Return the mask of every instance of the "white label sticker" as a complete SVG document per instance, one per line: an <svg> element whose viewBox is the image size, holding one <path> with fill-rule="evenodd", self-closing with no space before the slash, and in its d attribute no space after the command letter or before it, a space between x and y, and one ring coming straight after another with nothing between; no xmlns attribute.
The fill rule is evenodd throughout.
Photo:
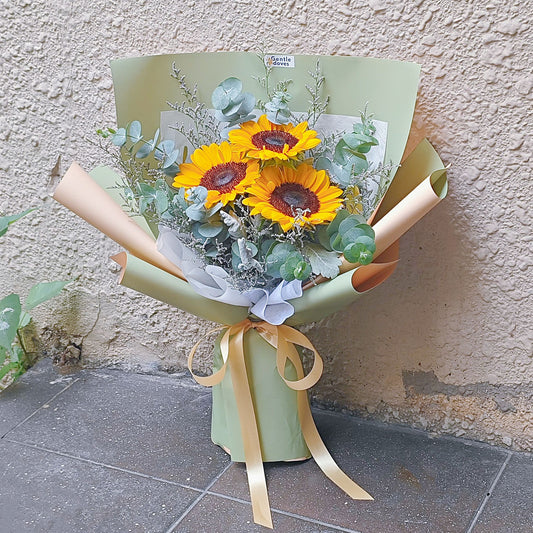
<svg viewBox="0 0 533 533"><path fill-rule="evenodd" d="M269 54L271 55L265 55L264 59L266 67L273 67L294 68L295 66L295 60L294 56L286 55L275 55Z"/></svg>

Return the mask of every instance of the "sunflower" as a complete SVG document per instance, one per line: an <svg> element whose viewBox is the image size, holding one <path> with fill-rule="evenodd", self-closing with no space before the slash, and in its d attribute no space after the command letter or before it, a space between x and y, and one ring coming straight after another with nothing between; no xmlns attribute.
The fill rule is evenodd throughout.
<svg viewBox="0 0 533 533"><path fill-rule="evenodd" d="M228 142L223 142L219 145L213 144L196 149L191 156L191 163L180 164L180 173L175 176L173 186L190 188L203 185L209 192L204 206L208 208L219 202L225 205L229 202L234 200L238 194L243 194L246 188L252 184L259 176L259 166L257 161L244 161L238 152L233 151Z"/></svg>
<svg viewBox="0 0 533 533"><path fill-rule="evenodd" d="M317 131L307 129L307 121L294 126L290 123L286 125L273 124L268 120L266 115L262 115L257 121L249 121L241 125L239 129L231 130L229 134L229 140L236 149L246 153L247 158L267 160L275 158L285 160L296 158L299 153L317 146L321 141L317 137Z"/></svg>
<svg viewBox="0 0 533 533"><path fill-rule="evenodd" d="M302 163L295 169L284 166L280 167L270 166L263 170L259 179L246 190L250 197L244 198L243 203L252 207L251 215L260 214L266 218L279 223L283 231L287 231L295 225L302 225L306 224L317 225L333 220L337 210L341 205L343 200L339 197L342 193L341 189L331 185L328 176L324 170L317 171L310 165Z"/></svg>

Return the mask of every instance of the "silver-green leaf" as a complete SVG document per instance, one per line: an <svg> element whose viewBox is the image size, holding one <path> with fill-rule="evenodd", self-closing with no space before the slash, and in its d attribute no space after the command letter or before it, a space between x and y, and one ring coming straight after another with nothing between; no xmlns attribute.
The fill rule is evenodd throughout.
<svg viewBox="0 0 533 533"><path fill-rule="evenodd" d="M337 252L325 250L323 247L318 244L309 244L304 247L304 252L307 256L311 265L312 272L317 275L321 275L327 278L333 278L337 276L339 272L339 268L342 262Z"/></svg>

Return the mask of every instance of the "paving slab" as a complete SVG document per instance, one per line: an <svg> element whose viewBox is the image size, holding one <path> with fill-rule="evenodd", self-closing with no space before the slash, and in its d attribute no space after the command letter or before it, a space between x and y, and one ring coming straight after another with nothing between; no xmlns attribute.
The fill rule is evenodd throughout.
<svg viewBox="0 0 533 533"><path fill-rule="evenodd" d="M489 498L473 529L473 533L533 533L533 456L529 454L520 454L516 453L511 458Z"/></svg>
<svg viewBox="0 0 533 533"><path fill-rule="evenodd" d="M79 373L79 380L23 424L8 434L11 440L37 445L44 448L154 476L200 489L205 488L210 482L229 462L228 456L210 441L211 400L209 391L196 385L190 377L173 378L169 376L140 375L116 370L98 370Z"/></svg>
<svg viewBox="0 0 533 533"><path fill-rule="evenodd" d="M45 359L38 362L30 371L26 373L16 382L0 393L0 438L46 403L55 395L70 385L77 378L73 376L63 376L58 372L49 359Z"/></svg>
<svg viewBox="0 0 533 533"><path fill-rule="evenodd" d="M183 519L176 527L172 529L172 533L264 533L271 530L254 523L251 514L249 506L240 502L210 495L206 495ZM314 523L278 513L272 513L274 531L282 533L338 533L347 529L338 529L324 524Z"/></svg>
<svg viewBox="0 0 533 533"><path fill-rule="evenodd" d="M0 445L0 532L5 533L127 533L164 533L198 496L198 492L171 484L130 474L13 443L2 439Z"/></svg>
<svg viewBox="0 0 533 533"><path fill-rule="evenodd" d="M315 409L314 415L317 426L330 452L344 471L374 497L375 501L353 501L324 476L312 459L303 463L275 463L265 465L271 506L277 509L353 530L384 533L414 532L433 533L465 533L506 457L505 451L484 446L468 445L458 439L442 438L430 438L424 433L411 430L391 431L390 427ZM210 488L211 492L249 500L245 469L242 464L235 464Z"/></svg>

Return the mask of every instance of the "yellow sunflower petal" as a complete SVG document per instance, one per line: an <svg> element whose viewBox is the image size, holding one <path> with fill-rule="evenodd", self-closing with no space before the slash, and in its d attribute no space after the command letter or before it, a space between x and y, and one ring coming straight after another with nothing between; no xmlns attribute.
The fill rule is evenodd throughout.
<svg viewBox="0 0 533 533"><path fill-rule="evenodd" d="M245 191L249 196L244 200L245 204L253 207L252 214L260 214L264 217L280 224L282 230L286 232L296 224L305 224L316 225L331 221L335 216L337 209L342 205L342 190L330 184L329 179L324 171L317 171L310 165L302 163L296 169L286 166L274 166L265 168L257 181Z"/></svg>
<svg viewBox="0 0 533 533"><path fill-rule="evenodd" d="M208 192L205 204L208 208L220 202L224 205L234 200L238 194L243 195L247 187L252 185L259 176L259 166L257 162L244 160L239 153L235 152L227 141L219 145L213 144L196 149L191 156L191 163L180 164L180 172L175 176L173 184L176 187L184 187L189 188L201 185L207 188Z"/></svg>
<svg viewBox="0 0 533 533"><path fill-rule="evenodd" d="M283 125L272 124L265 115L261 115L257 122L251 121L242 124L240 128L229 132L229 140L235 149L245 152L247 157L266 161L274 159L282 160L295 159L299 154L316 146L321 142L315 131L307 129L307 123L303 122L295 126L291 124Z"/></svg>

